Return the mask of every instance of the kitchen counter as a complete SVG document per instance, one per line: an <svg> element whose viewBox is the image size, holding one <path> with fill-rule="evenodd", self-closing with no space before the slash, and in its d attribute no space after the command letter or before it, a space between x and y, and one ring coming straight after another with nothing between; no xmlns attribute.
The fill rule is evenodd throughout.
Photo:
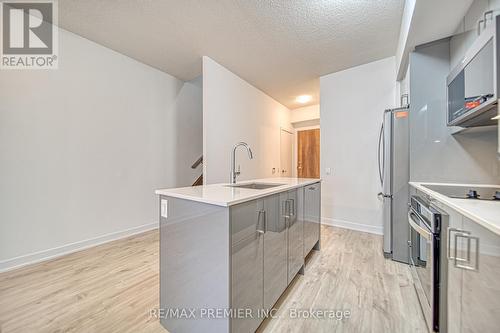
<svg viewBox="0 0 500 333"><path fill-rule="evenodd" d="M156 194L171 197L226 207L288 190L305 186L319 182L321 179L289 178L281 177L279 178L266 178L239 182L235 185L240 185L252 183L277 184L282 184L282 185L266 189L251 189L231 187L229 183L186 187L167 189L160 189L155 191Z"/></svg>
<svg viewBox="0 0 500 333"><path fill-rule="evenodd" d="M189 309L189 317L170 315L160 318L160 322L169 332L238 333L254 333L265 318L261 313L270 311L298 273L304 274L305 257L313 250L320 250L321 230L321 184L319 179L269 178L241 182L236 185L257 183L262 184L280 184L274 187L262 189L235 188L224 184L158 190L160 205L160 309ZM214 320L205 312L207 310L226 311ZM245 315L230 316L226 310L239 312L243 309Z"/></svg>
<svg viewBox="0 0 500 333"><path fill-rule="evenodd" d="M441 202L463 215L498 235L500 235L500 202L496 201L475 200L451 198L436 192L425 187L424 185L452 185L459 186L482 187L499 187L499 185L488 185L466 184L453 184L431 183L410 182L409 184L420 191Z"/></svg>

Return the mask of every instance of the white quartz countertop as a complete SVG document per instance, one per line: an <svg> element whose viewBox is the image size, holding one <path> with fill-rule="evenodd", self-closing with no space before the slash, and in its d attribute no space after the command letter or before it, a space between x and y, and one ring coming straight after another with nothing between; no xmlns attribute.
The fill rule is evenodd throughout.
<svg viewBox="0 0 500 333"><path fill-rule="evenodd" d="M456 186L479 187L500 187L499 185L488 185L466 184L454 184L432 183L428 183L410 182L409 184L424 193L452 208L462 215L474 221L498 235L500 235L500 202L496 201L475 200L451 198L436 192L425 187L425 185L449 185Z"/></svg>
<svg viewBox="0 0 500 333"><path fill-rule="evenodd" d="M290 178L281 177L279 178L268 178L251 180L239 182L235 185L251 183L278 184L282 185L266 189L251 189L231 187L229 183L221 184L206 185L156 190L155 194L183 199L225 207L274 194L320 182L320 179Z"/></svg>

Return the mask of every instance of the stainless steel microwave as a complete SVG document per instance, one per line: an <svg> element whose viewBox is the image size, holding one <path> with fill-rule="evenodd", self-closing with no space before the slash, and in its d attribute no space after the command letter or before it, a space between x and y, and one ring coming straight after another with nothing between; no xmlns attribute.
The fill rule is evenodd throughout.
<svg viewBox="0 0 500 333"><path fill-rule="evenodd" d="M491 119L497 115L498 96L499 98L497 82L498 76L498 40L500 24L500 16L495 16L489 24L484 29L469 48L459 64L453 69L447 78L447 116L448 126L472 127L498 124L498 121Z"/></svg>

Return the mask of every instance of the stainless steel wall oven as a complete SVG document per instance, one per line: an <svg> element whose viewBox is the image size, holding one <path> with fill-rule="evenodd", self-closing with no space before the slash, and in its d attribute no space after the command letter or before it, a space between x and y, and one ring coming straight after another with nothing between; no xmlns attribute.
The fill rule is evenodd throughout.
<svg viewBox="0 0 500 333"><path fill-rule="evenodd" d="M410 261L410 265L415 287L429 330L433 332L439 332L440 304L440 294L443 287L444 280L441 275L441 231L447 215L439 211L423 198L414 195L411 199L408 215L408 220L410 228L409 253Z"/></svg>

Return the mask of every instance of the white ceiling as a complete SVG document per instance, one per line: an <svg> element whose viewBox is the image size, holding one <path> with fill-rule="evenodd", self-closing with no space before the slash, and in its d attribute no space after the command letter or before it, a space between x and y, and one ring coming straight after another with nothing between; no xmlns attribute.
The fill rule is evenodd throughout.
<svg viewBox="0 0 500 333"><path fill-rule="evenodd" d="M296 95L309 94L314 98L309 104L319 103L319 76L394 55L399 33L404 0L183 0L59 0L59 23L61 27L115 50L184 80L189 80L201 74L201 57L206 54L291 109L302 106L295 102Z"/></svg>

